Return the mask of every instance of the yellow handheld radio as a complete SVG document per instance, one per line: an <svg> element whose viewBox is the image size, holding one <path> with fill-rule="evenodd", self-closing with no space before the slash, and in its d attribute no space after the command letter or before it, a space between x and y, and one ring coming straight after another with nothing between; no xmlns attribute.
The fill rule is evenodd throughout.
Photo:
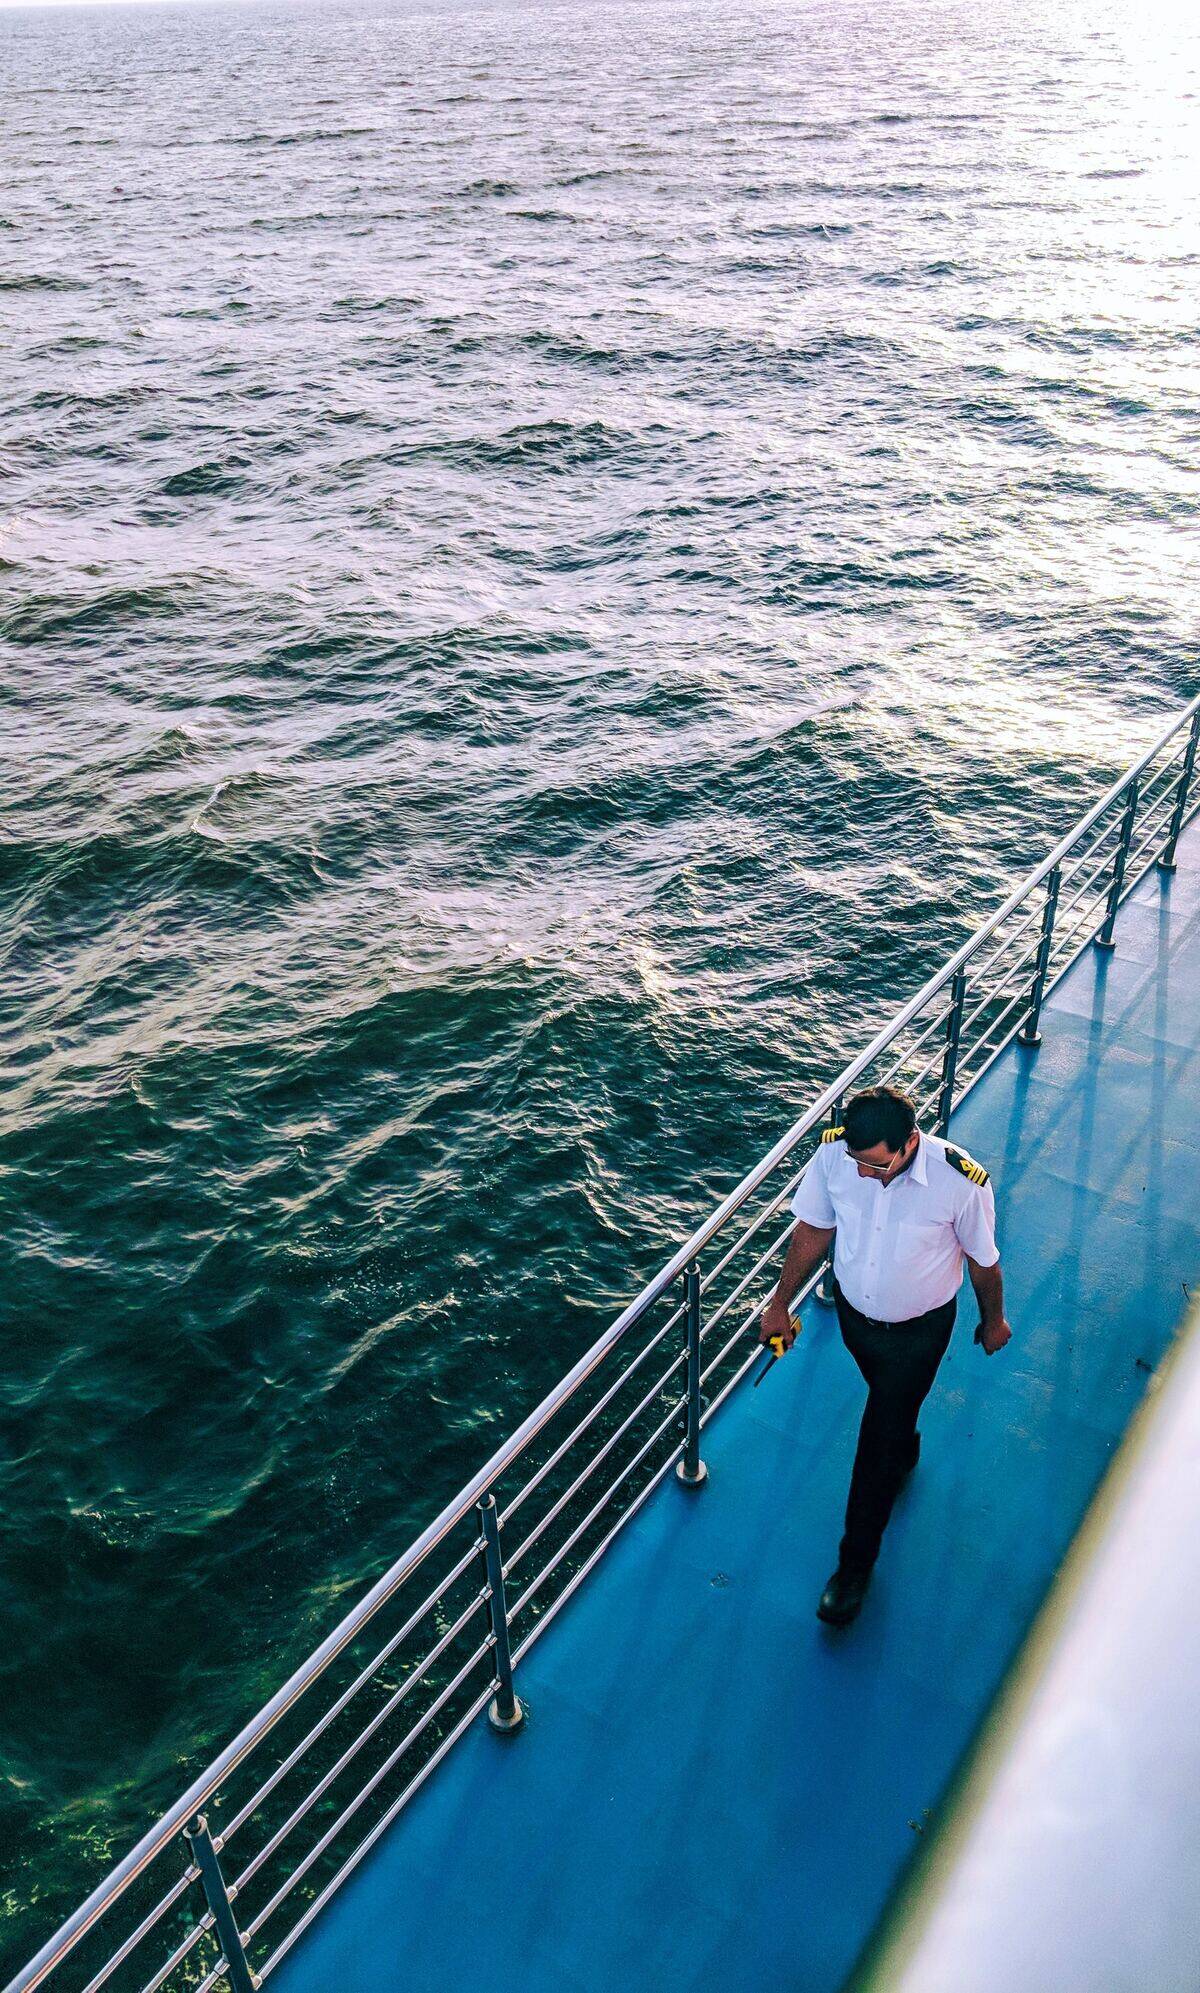
<svg viewBox="0 0 1200 1993"><path fill-rule="evenodd" d="M762 1362L753 1379L753 1387L757 1388L770 1369L786 1352L784 1337L778 1334L769 1338Z"/></svg>

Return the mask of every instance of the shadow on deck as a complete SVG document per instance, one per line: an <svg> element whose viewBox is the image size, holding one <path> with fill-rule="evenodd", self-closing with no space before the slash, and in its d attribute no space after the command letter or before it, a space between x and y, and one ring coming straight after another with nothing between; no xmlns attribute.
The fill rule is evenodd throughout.
<svg viewBox="0 0 1200 1993"><path fill-rule="evenodd" d="M717 1989L818 1993L842 1985L1000 1683L1200 1274L1200 824L1182 838L1177 875L1144 878L1118 917L1115 954L1087 953L1047 1000L1040 1050L1009 1047L956 1114L952 1133L993 1171L1014 1343L990 1361L971 1342L976 1310L966 1287L952 1346L924 1412L922 1465L900 1500L861 1620L841 1635L819 1626L813 1607L834 1561L863 1388L829 1312L810 1302L802 1341L756 1393L743 1386L704 1436L710 1483L697 1495L665 1483L523 1664L519 1684L530 1721L507 1741L477 1722L272 1978L280 1993L464 1993L498 1985L523 1993Z"/></svg>

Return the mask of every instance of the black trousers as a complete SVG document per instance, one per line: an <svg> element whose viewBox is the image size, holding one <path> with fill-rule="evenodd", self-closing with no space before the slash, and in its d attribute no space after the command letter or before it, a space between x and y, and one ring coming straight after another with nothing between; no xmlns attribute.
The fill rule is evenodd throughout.
<svg viewBox="0 0 1200 1993"><path fill-rule="evenodd" d="M879 1323L858 1312L835 1285L835 1296L842 1337L868 1386L849 1493L840 1557L843 1567L866 1572L874 1564L899 1488L917 1455L916 1420L949 1343L956 1313L956 1299L933 1311L898 1324Z"/></svg>

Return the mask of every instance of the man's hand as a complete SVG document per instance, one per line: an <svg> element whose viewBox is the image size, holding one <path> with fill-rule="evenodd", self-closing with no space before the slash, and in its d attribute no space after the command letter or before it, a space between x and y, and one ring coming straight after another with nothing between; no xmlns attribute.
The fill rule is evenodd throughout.
<svg viewBox="0 0 1200 1993"><path fill-rule="evenodd" d="M812 1273L825 1257L834 1235L833 1230L814 1227L802 1219L797 1221L789 1243L784 1265L777 1287L762 1316L758 1340L765 1346L774 1337L781 1337L784 1350L790 1350L801 1330L801 1323L793 1321L788 1311L788 1303L801 1289Z"/></svg>
<svg viewBox="0 0 1200 1993"><path fill-rule="evenodd" d="M766 1346L775 1336L782 1338L785 1351L791 1348L801 1329L801 1324L790 1316L788 1309L776 1293L767 1304L760 1326L759 1342Z"/></svg>
<svg viewBox="0 0 1200 1993"><path fill-rule="evenodd" d="M999 1262L984 1268L966 1254L967 1266L980 1310L981 1318L973 1339L989 1357L996 1353L1010 1341L1012 1330L1004 1314L1003 1283Z"/></svg>

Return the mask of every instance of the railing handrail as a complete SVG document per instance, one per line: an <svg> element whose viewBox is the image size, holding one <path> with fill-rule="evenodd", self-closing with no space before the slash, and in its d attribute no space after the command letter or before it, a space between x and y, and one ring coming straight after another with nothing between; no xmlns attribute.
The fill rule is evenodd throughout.
<svg viewBox="0 0 1200 1993"><path fill-rule="evenodd" d="M6 1993L30 1993L209 1801L220 1786L446 1536L457 1526L627 1333L705 1249L732 1216L931 999L951 979L1200 709L1198 693L993 913L876 1034L737 1185L484 1464L214 1760L106 1876L10 1983Z"/></svg>

